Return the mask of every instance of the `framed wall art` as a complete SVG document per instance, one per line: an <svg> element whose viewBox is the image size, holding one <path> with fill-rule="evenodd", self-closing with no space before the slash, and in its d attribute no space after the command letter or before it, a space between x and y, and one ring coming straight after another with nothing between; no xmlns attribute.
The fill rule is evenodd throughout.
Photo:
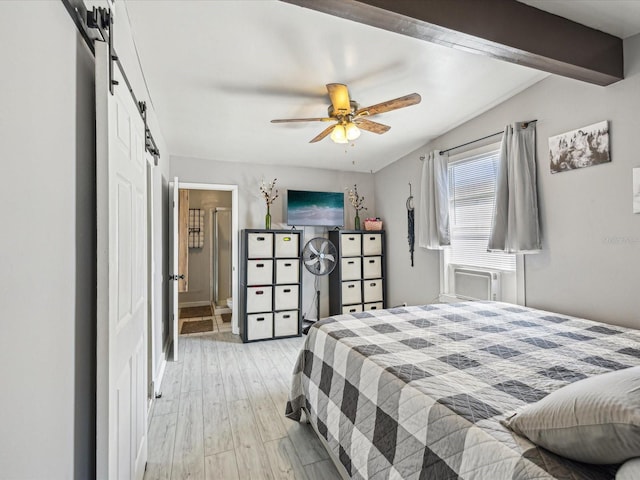
<svg viewBox="0 0 640 480"><path fill-rule="evenodd" d="M549 138L550 166L551 173L557 173L611 162L609 146L609 130L608 121L603 121L598 123L558 135Z"/></svg>

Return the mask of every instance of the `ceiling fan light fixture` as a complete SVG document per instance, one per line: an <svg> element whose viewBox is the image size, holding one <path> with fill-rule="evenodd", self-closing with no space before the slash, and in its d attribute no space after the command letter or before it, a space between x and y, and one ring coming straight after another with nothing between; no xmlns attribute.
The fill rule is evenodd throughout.
<svg viewBox="0 0 640 480"><path fill-rule="evenodd" d="M345 129L346 133L346 137L348 141L353 141L357 139L360 135L361 134L360 129L352 122L350 122L346 124Z"/></svg>
<svg viewBox="0 0 640 480"><path fill-rule="evenodd" d="M333 142L340 144L345 144L349 142L347 135L347 131L344 125L338 123L333 129L330 137Z"/></svg>

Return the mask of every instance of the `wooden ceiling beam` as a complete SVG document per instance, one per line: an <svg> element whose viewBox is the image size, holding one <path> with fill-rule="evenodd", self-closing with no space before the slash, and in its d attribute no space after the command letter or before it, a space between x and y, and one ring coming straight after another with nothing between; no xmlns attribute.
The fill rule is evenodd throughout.
<svg viewBox="0 0 640 480"><path fill-rule="evenodd" d="M602 32L513 0L282 0L282 1L434 43L465 50L563 76L599 85L608 85L623 79L623 46L620 38Z"/></svg>

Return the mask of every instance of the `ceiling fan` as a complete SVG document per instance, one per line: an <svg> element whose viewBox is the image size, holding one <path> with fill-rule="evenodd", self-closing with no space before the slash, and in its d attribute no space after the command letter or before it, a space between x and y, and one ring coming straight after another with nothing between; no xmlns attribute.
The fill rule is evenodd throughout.
<svg viewBox="0 0 640 480"><path fill-rule="evenodd" d="M325 85L332 103L328 108L328 117L287 119L273 119L270 123L305 122L319 121L324 122L336 122L324 130L308 143L315 143L329 135L334 142L344 144L357 139L360 135L360 129L379 134L387 132L391 127L368 119L368 117L417 104L421 102L421 95L414 93L363 108L359 107L358 103L350 99L347 85L336 83L332 83Z"/></svg>

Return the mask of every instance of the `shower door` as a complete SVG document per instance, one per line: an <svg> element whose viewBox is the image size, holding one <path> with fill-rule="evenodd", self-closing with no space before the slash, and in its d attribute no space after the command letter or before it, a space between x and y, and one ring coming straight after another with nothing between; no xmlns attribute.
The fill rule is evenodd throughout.
<svg viewBox="0 0 640 480"><path fill-rule="evenodd" d="M214 210L213 216L214 236L212 261L213 259L213 300L217 306L227 307L227 299L232 296L232 221L231 208L225 208L219 207Z"/></svg>

